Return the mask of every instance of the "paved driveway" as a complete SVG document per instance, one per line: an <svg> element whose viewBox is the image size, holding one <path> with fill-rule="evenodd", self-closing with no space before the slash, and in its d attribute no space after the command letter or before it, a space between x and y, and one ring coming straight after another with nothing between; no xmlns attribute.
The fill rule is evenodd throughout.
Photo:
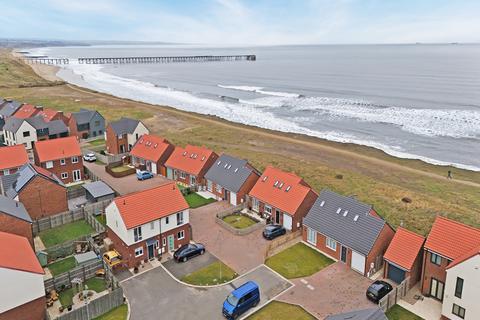
<svg viewBox="0 0 480 320"><path fill-rule="evenodd" d="M365 295L365 291L373 281L355 272L341 262L337 262L309 277L293 280L295 287L278 297L277 300L289 303L293 303L301 305L319 319L323 319L330 314L342 313L358 309L368 308L376 306L368 300Z"/></svg>
<svg viewBox="0 0 480 320"><path fill-rule="evenodd" d="M178 263L173 259L171 259L163 263L166 269L171 273L178 279L182 278L186 275L193 272L205 267L217 261L218 259L207 251L202 255L195 257L191 259L186 262Z"/></svg>
<svg viewBox="0 0 480 320"><path fill-rule="evenodd" d="M266 302L291 286L289 282L280 277L265 266L261 266L229 284L213 288L195 288L183 285L171 278L163 268L159 267L123 282L122 286L131 306L131 320L146 320L173 319L177 320L198 319L218 320L224 319L221 313L222 304L227 295L236 287L250 280L256 281L260 286L261 296L261 301L257 308L261 308Z"/></svg>
<svg viewBox="0 0 480 320"><path fill-rule="evenodd" d="M193 239L197 242L203 243L206 247L207 251L209 251L230 267L240 274L244 273L264 263L264 258L267 242L262 236L262 229L257 230L247 235L242 236L234 235L216 223L215 218L217 213L230 206L226 201L216 202L199 208L190 210L190 222L192 226L193 234Z"/></svg>

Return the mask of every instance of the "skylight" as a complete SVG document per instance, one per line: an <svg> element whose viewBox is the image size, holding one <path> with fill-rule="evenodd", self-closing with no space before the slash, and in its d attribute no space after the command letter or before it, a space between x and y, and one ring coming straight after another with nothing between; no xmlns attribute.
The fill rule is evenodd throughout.
<svg viewBox="0 0 480 320"><path fill-rule="evenodd" d="M218 161L217 164L218 167L221 163L221 161Z"/></svg>
<svg viewBox="0 0 480 320"><path fill-rule="evenodd" d="M275 180L274 187L276 187L279 183L278 179L276 182Z"/></svg>
<svg viewBox="0 0 480 320"><path fill-rule="evenodd" d="M159 144L155 143L154 148L157 148L158 145Z"/></svg>
<svg viewBox="0 0 480 320"><path fill-rule="evenodd" d="M227 168L228 164L226 163L224 166L224 168Z"/></svg>
<svg viewBox="0 0 480 320"><path fill-rule="evenodd" d="M231 165L228 165L227 169L230 169L231 167Z"/></svg>
<svg viewBox="0 0 480 320"><path fill-rule="evenodd" d="M348 215L348 210L345 210L343 214L344 217Z"/></svg>
<svg viewBox="0 0 480 320"><path fill-rule="evenodd" d="M278 187L280 190L283 186L284 184L285 183L281 182Z"/></svg>
<svg viewBox="0 0 480 320"><path fill-rule="evenodd" d="M285 192L288 192L291 188L291 186L287 186L285 190Z"/></svg>
<svg viewBox="0 0 480 320"><path fill-rule="evenodd" d="M185 156L186 156L187 152L185 150L182 155Z"/></svg>
<svg viewBox="0 0 480 320"><path fill-rule="evenodd" d="M354 219L352 219L356 222L358 220L359 216L360 215L355 215Z"/></svg>
<svg viewBox="0 0 480 320"><path fill-rule="evenodd" d="M237 167L234 171L235 173L238 172L238 168Z"/></svg>
<svg viewBox="0 0 480 320"><path fill-rule="evenodd" d="M204 155L201 159L201 161L204 161L206 157Z"/></svg>
<svg viewBox="0 0 480 320"><path fill-rule="evenodd" d="M320 203L320 207L323 207L325 203L325 201L323 201Z"/></svg>
<svg viewBox="0 0 480 320"><path fill-rule="evenodd" d="M338 208L336 212L338 215L341 211L341 208Z"/></svg>
<svg viewBox="0 0 480 320"><path fill-rule="evenodd" d="M268 176L264 176L262 180L264 182L267 180Z"/></svg>

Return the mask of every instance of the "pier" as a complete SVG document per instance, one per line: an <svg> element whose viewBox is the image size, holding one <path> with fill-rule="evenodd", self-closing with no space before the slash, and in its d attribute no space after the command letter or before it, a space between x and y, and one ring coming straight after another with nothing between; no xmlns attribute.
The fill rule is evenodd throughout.
<svg viewBox="0 0 480 320"><path fill-rule="evenodd" d="M34 57L30 58L25 58L24 61L29 64L39 64L58 65L69 64L69 59L65 58L39 58Z"/></svg>
<svg viewBox="0 0 480 320"><path fill-rule="evenodd" d="M178 56L150 57L126 57L104 58L78 58L78 64L123 64L146 63L170 63L193 62L209 62L232 61L256 61L256 55L229 55L221 56L207 55L205 56Z"/></svg>

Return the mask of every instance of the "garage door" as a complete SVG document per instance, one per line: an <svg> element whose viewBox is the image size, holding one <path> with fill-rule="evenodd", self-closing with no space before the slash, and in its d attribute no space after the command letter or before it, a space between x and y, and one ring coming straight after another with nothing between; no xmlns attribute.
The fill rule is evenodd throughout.
<svg viewBox="0 0 480 320"><path fill-rule="evenodd" d="M361 273L362 274L364 274L365 270L365 256L362 255L352 250L351 268Z"/></svg>
<svg viewBox="0 0 480 320"><path fill-rule="evenodd" d="M230 192L230 203L235 206L237 205L237 197L236 193L232 192Z"/></svg>
<svg viewBox="0 0 480 320"><path fill-rule="evenodd" d="M391 264L389 264L388 267L388 273L387 275L388 279L389 279L399 284L400 283L405 279L405 271Z"/></svg>
<svg viewBox="0 0 480 320"><path fill-rule="evenodd" d="M283 216L283 225L287 230L291 230L292 228L292 217L284 213Z"/></svg>

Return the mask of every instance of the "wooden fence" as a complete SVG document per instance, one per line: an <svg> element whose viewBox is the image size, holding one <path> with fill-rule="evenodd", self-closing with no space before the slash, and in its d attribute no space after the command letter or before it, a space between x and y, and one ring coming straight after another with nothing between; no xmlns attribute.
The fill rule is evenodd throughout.
<svg viewBox="0 0 480 320"><path fill-rule="evenodd" d="M97 159L98 160L103 163L106 164L122 161L122 158L129 155L129 153L125 153L113 155L109 154L102 154L92 148L93 149L84 149L85 154L86 153L94 153Z"/></svg>
<svg viewBox="0 0 480 320"><path fill-rule="evenodd" d="M408 293L410 286L409 287L410 282L410 278L408 277L397 286L387 295L380 300L378 304L379 308L380 308L385 312L396 304L397 304L398 300L402 299Z"/></svg>
<svg viewBox="0 0 480 320"><path fill-rule="evenodd" d="M136 173L136 169L134 168L130 168L120 172L116 172L112 170L114 168L123 166L123 162L121 161L117 161L119 162L112 162L105 166L105 171L112 176L116 178L119 178L134 174Z"/></svg>
<svg viewBox="0 0 480 320"><path fill-rule="evenodd" d="M103 260L98 259L98 260L93 261L77 267L69 271L56 276L49 279L44 280L45 290L48 292L53 289L60 291L66 287L70 287L74 278L80 278L84 282L89 279L95 277L97 270L104 268Z"/></svg>
<svg viewBox="0 0 480 320"><path fill-rule="evenodd" d="M48 255L48 261L57 260L55 259L66 257L76 252L77 245L81 244L86 245L89 241L90 235L85 235L87 236L82 236L72 240L47 248L44 250Z"/></svg>
<svg viewBox="0 0 480 320"><path fill-rule="evenodd" d="M272 256L277 253L279 248L282 248L287 247L296 243L300 241L302 233L302 229L300 229L294 232L288 233L285 235L277 238L269 242L266 248L265 253L265 259L266 259Z"/></svg>
<svg viewBox="0 0 480 320"><path fill-rule="evenodd" d="M67 199L72 199L80 197L85 196L86 192L82 185L76 185L75 187L71 187L67 188Z"/></svg>

